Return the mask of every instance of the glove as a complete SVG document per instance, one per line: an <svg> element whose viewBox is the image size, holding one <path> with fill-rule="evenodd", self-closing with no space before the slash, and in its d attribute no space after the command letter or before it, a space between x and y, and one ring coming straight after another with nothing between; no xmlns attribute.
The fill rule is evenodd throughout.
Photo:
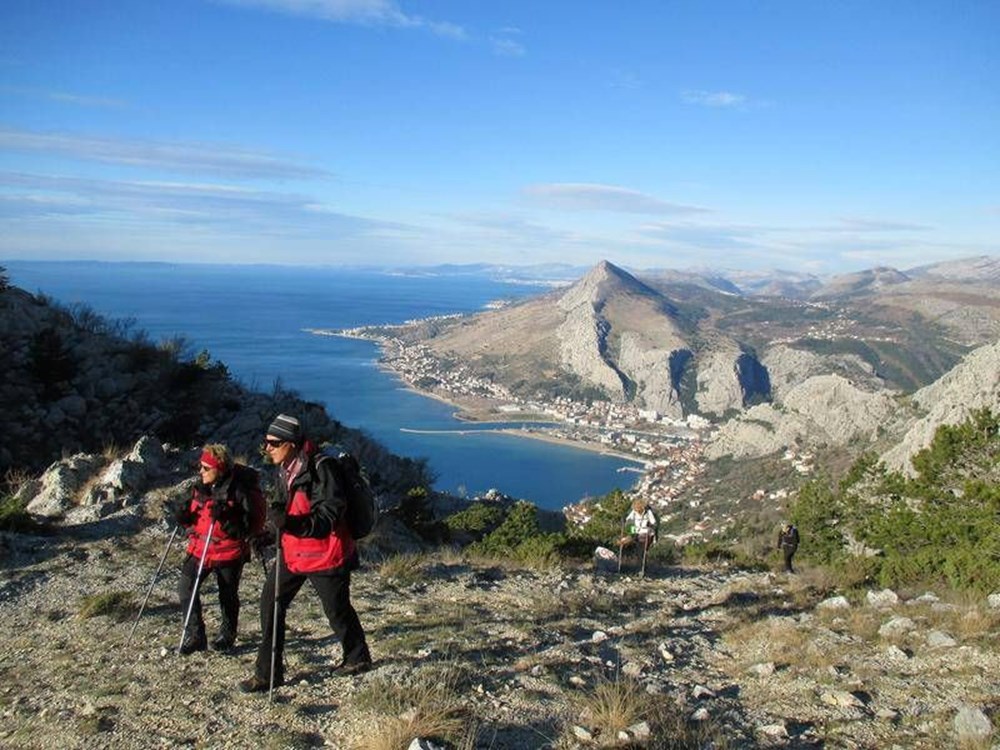
<svg viewBox="0 0 1000 750"><path fill-rule="evenodd" d="M253 553L257 558L262 560L266 559L266 549L274 545L275 541L274 535L270 531L266 531L250 540L250 546Z"/></svg>
<svg viewBox="0 0 1000 750"><path fill-rule="evenodd" d="M196 515L190 508L189 502L185 501L175 505L172 511L173 519L178 525L186 527L192 525L196 519Z"/></svg>
<svg viewBox="0 0 1000 750"><path fill-rule="evenodd" d="M287 522L287 512L283 506L276 504L268 506L267 515L267 521L269 525L279 532L285 529Z"/></svg>

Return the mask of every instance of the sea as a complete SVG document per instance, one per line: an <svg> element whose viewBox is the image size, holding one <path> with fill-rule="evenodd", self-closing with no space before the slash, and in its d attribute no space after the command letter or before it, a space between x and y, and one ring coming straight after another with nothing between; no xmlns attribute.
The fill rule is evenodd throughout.
<svg viewBox="0 0 1000 750"><path fill-rule="evenodd" d="M44 294L66 305L85 305L110 319L130 319L154 341L183 336L192 354L207 350L214 361L222 361L239 381L255 390L269 391L277 384L296 391L307 400L323 403L329 414L348 426L360 428L399 455L426 459L438 490L473 498L493 488L511 496L532 501L541 508L555 509L635 484L636 462L572 447L498 432L499 427L519 427L520 423L471 424L454 419L454 407L406 388L396 376L378 367L379 350L374 342L310 333L308 329L336 329L401 322L443 314L476 312L497 300L514 300L545 292L545 288L530 283L509 283L476 275L405 273L325 267L62 261L0 260L13 284L30 292Z"/></svg>

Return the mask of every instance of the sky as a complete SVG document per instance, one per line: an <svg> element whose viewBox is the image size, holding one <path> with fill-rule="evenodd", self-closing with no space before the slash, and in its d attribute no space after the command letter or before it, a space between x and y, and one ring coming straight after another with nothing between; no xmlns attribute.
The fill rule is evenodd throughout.
<svg viewBox="0 0 1000 750"><path fill-rule="evenodd" d="M4 0L0 5L0 258L360 265L595 263L603 258L630 268L780 269L825 274L889 265L898 268L997 253L1000 224L1000 2L952 1L494 0Z"/></svg>

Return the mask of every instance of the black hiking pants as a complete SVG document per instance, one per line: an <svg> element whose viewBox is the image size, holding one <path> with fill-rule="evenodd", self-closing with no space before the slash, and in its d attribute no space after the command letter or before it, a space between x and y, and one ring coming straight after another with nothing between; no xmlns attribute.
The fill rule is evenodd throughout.
<svg viewBox="0 0 1000 750"><path fill-rule="evenodd" d="M788 545L782 545L782 551L784 562L784 571L790 573L794 573L792 565L792 559L796 551L796 547Z"/></svg>
<svg viewBox="0 0 1000 750"><path fill-rule="evenodd" d="M236 636L240 606L239 587L244 562L240 560L224 563L210 568L206 565L197 581L199 559L188 553L181 568L181 573L178 589L178 596L185 615L194 593L194 604L187 632L198 638L204 634L204 624L199 590L203 582L211 572L215 573L221 610L221 619L220 632Z"/></svg>
<svg viewBox="0 0 1000 750"><path fill-rule="evenodd" d="M262 680L271 680L272 641L275 637L274 623L275 615L275 586L274 564L281 563L278 576L277 629L273 646L275 650L275 684L281 683L284 679L283 653L285 637L286 613L294 598L308 579L319 598L332 631L341 642L343 649L343 663L349 665L367 662L371 659L364 632L358 616L350 601L350 570L345 568L330 572L311 574L298 574L289 571L279 557L268 571L260 602L261 629L262 635L256 662L256 676Z"/></svg>

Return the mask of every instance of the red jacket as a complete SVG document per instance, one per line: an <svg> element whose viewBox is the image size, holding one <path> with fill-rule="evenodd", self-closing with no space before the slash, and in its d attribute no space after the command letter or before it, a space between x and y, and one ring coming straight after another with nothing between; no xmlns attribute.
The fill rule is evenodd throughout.
<svg viewBox="0 0 1000 750"><path fill-rule="evenodd" d="M357 564L356 547L346 523L346 501L328 463L317 464L313 453L307 450L301 456L302 464L294 476L289 477L285 468L280 471L282 481L278 482L279 498L287 512L287 524L281 535L281 545L284 561L289 571L302 574L325 572Z"/></svg>
<svg viewBox="0 0 1000 750"><path fill-rule="evenodd" d="M230 506L228 516L244 519L239 522L242 528L246 528L247 500L243 493L232 481L232 472L215 483L211 488L200 483L195 486L188 508L196 515L194 523L188 529L189 541L187 552L197 558L201 558L212 520L212 508L215 502L224 502ZM216 522L212 530L212 535L204 565L208 568L245 559L249 551L248 542L243 538L228 535L224 527L229 524Z"/></svg>

